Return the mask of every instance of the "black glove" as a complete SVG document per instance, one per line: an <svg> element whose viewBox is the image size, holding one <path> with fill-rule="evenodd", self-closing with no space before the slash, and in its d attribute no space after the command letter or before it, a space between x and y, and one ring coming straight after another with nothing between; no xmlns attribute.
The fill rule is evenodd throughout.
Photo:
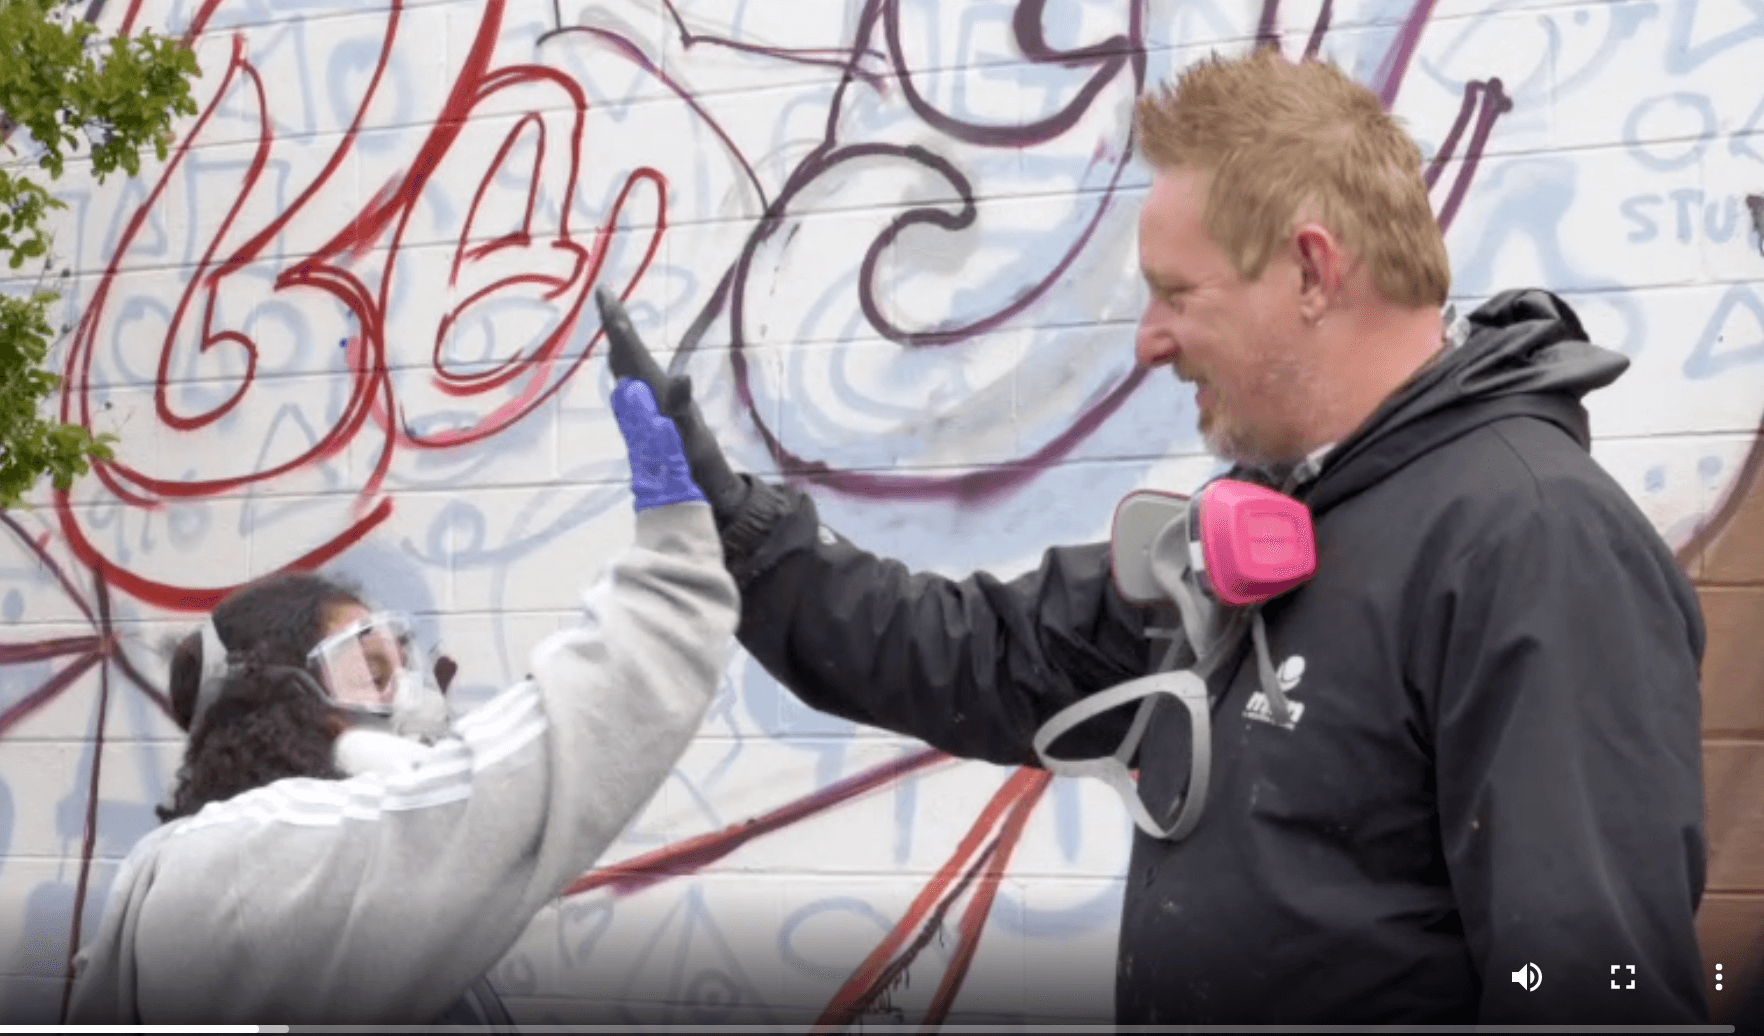
<svg viewBox="0 0 1764 1036"><path fill-rule="evenodd" d="M660 413L671 419L679 432L693 480L704 494L720 524L728 522L739 512L749 493L748 483L732 471L692 399L690 378L686 376L671 377L662 370L634 330L620 300L604 286L596 289L596 299L609 345L608 360L614 379L632 378L649 385Z"/></svg>

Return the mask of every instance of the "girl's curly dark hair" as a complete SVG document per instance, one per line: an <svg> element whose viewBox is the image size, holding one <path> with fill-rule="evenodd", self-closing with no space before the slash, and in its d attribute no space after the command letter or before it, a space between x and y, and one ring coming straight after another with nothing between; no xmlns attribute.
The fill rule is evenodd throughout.
<svg viewBox="0 0 1764 1036"><path fill-rule="evenodd" d="M163 823L195 813L206 805L289 776L340 779L332 754L334 741L347 727L346 715L315 693L305 672L308 651L322 639L333 610L362 603L356 593L326 578L310 573L281 573L246 585L222 600L212 613L216 630L234 667L198 726L190 729L204 662L200 632L189 635L175 648L170 665L170 696L176 721L190 734L171 804L155 810Z"/></svg>

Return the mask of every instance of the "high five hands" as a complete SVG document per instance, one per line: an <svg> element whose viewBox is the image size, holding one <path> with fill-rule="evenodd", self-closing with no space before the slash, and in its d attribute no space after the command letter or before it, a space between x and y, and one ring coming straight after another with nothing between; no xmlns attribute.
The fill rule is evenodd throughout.
<svg viewBox="0 0 1764 1036"><path fill-rule="evenodd" d="M690 469L690 480L707 500L721 523L740 510L749 488L731 469L693 401L689 376L670 376L662 370L635 331L619 299L604 287L597 289L595 296L607 337L609 369L618 381L613 397L614 410L631 450L634 492L639 478L639 451L633 432L640 438L653 434L638 430L656 415L670 420L677 431L676 440ZM640 400L630 392L638 383L648 387L650 400ZM639 493L638 509L645 506ZM656 499L670 495L664 489Z"/></svg>

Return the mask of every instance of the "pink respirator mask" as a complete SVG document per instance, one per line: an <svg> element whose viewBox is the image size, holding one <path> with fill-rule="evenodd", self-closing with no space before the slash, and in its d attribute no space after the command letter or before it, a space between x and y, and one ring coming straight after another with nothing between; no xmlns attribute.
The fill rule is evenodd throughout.
<svg viewBox="0 0 1764 1036"><path fill-rule="evenodd" d="M1049 719L1037 732L1032 744L1043 766L1057 775L1095 777L1115 788L1139 828L1155 838L1179 842L1197 826L1206 801L1211 751L1209 680L1248 633L1254 641L1260 683L1276 723L1288 725L1292 713L1273 668L1259 606L1311 579L1317 568L1315 536L1309 511L1303 502L1253 483L1219 478L1191 497L1155 491L1130 493L1117 507L1111 537L1111 564L1116 589L1125 601L1142 606L1175 606L1181 617L1181 630L1149 629L1148 635L1170 640L1156 672L1078 700ZM1172 697L1187 710L1192 741L1187 789L1171 802L1146 802L1131 769L1156 705ZM1129 731L1113 755L1091 759L1055 759L1047 751L1056 740L1089 719L1136 701L1140 703ZM1186 646L1192 663L1178 671L1176 664Z"/></svg>
<svg viewBox="0 0 1764 1036"><path fill-rule="evenodd" d="M1308 508L1296 499L1252 483L1219 478L1191 498L1155 491L1140 491L1125 497L1117 509L1111 539L1112 566L1117 590L1130 602L1146 605L1181 602L1176 589L1183 567L1194 573L1194 582L1226 606L1241 607L1263 603L1309 580L1316 571L1315 537Z"/></svg>

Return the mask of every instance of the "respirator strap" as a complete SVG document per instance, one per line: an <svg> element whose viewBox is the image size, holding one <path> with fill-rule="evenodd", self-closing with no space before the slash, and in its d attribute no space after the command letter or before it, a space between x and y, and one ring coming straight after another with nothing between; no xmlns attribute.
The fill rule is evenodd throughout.
<svg viewBox="0 0 1764 1036"><path fill-rule="evenodd" d="M1037 731L1032 744L1044 768L1060 776L1100 778L1121 796L1138 827L1154 838L1176 840L1186 837L1198 823L1207 798L1211 749L1210 705L1206 682L1189 669L1177 672L1160 672L1129 681L1083 699L1060 711ZM1160 695L1177 699L1190 715L1192 747L1188 788L1179 802L1171 805L1174 818L1167 826L1151 815L1141 798L1128 766L1146 729ZM1131 729L1113 755L1088 760L1060 760L1049 757L1047 749L1055 740L1096 716L1135 701L1141 701Z"/></svg>
<svg viewBox="0 0 1764 1036"><path fill-rule="evenodd" d="M1251 630L1257 664L1259 683L1269 703L1272 718L1281 726L1291 726L1291 707L1285 695L1273 666L1264 621L1259 606L1255 606Z"/></svg>
<svg viewBox="0 0 1764 1036"><path fill-rule="evenodd" d="M1147 629L1147 636L1169 638L1156 672L1087 697L1057 712L1037 732L1031 743L1043 768L1059 776L1099 778L1117 792L1140 829L1154 838L1179 842L1195 829L1205 809L1211 770L1211 703L1207 680L1226 658L1235 657L1247 625L1259 621L1259 608L1235 611L1208 653L1187 670L1173 671L1187 638L1183 629ZM1191 746L1188 791L1165 813L1167 824L1152 815L1141 798L1129 767L1148 728L1154 710L1164 696L1176 698L1190 713ZM1135 701L1140 701L1128 733L1112 755L1093 759L1063 760L1052 758L1047 751L1057 739L1088 720ZM1174 597L1186 627L1200 621L1200 610L1187 587L1175 579Z"/></svg>
<svg viewBox="0 0 1764 1036"><path fill-rule="evenodd" d="M1133 757L1155 710L1158 699L1148 696L1141 701L1128 732L1113 757L1123 766L1130 768ZM1161 673L1174 670L1184 641L1184 635L1180 629L1147 628L1147 637L1165 638L1170 641L1154 672ZM1084 719L1080 718L1065 729L1069 730ZM1044 744L1051 744L1053 740L1050 736ZM1043 763L1049 761L1043 753Z"/></svg>

